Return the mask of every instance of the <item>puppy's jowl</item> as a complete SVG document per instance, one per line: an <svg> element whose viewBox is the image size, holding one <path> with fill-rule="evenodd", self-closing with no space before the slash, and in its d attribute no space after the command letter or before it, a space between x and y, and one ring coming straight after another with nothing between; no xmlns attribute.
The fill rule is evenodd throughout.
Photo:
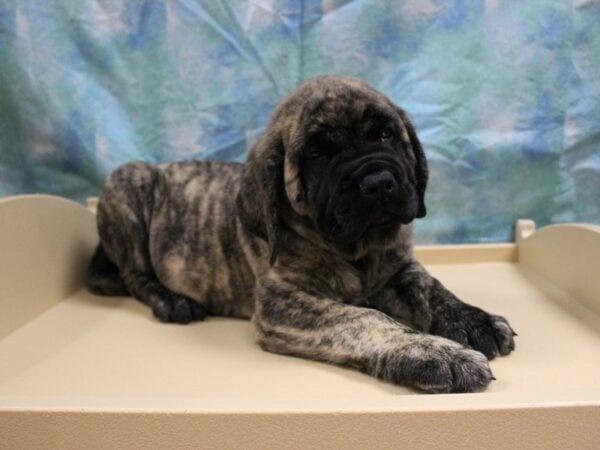
<svg viewBox="0 0 600 450"><path fill-rule="evenodd" d="M252 318L258 343L265 350L349 366L379 378L431 392L469 392L484 389L493 378L487 360L514 350L513 332L506 319L461 302L412 257L412 222L426 214L424 196L428 177L426 161L416 133L406 114L386 97L358 79L328 76L305 82L278 106L264 134L250 152L245 165L220 162L186 162L153 166L139 162L123 165L107 178L96 213L101 242L89 267L87 286L92 292L104 295L131 295L149 306L160 321L183 323L203 319L207 314Z"/></svg>

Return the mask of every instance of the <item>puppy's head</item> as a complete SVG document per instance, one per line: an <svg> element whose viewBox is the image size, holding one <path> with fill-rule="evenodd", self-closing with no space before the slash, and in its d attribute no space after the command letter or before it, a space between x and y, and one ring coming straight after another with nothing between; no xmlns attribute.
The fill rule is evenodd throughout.
<svg viewBox="0 0 600 450"><path fill-rule="evenodd" d="M422 148L413 127L404 112L383 95L361 81L353 78L333 76L324 76L308 81L293 92L278 107L267 130L249 154L245 177L247 183L261 205L260 217L254 220L262 220L271 249L271 258L273 262L281 211L288 209L311 225L324 240L334 245L346 247L360 243L394 241L399 227L425 215L424 195L427 181L427 167Z"/></svg>

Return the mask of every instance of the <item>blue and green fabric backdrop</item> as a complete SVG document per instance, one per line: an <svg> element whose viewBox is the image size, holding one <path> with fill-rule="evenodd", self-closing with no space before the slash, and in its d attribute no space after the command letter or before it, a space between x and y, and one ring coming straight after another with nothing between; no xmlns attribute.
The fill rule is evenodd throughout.
<svg viewBox="0 0 600 450"><path fill-rule="evenodd" d="M118 165L136 158L154 163L184 159L214 159L244 161L247 149L263 130L276 103L303 80L324 73L350 74L366 80L407 110L415 123L430 162L429 215L417 225L418 242L483 242L511 240L514 221L520 217L534 218L540 225L568 221L600 222L600 2L596 0L402 0L253 0L249 1L157 0L14 1L0 0L0 195L45 192L80 200L98 194L103 178Z"/></svg>

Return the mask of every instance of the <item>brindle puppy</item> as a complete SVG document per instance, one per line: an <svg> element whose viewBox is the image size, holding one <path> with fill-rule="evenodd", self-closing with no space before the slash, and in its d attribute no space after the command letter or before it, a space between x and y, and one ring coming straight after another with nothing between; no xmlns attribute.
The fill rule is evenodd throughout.
<svg viewBox="0 0 600 450"><path fill-rule="evenodd" d="M425 157L414 129L404 112L383 95L357 79L327 75L304 83L278 106L265 133L249 153L246 165L218 162L185 162L155 166L139 162L123 165L108 177L99 201L97 217L101 242L89 268L87 286L92 292L104 295L131 295L150 306L159 321L182 323L203 319L207 314L252 318L258 342L263 349L353 367L378 378L432 392L469 392L484 389L493 378L486 358L509 354L514 348L513 331L505 319L462 302L431 276L412 256L412 221L425 215L424 195L428 176Z"/></svg>

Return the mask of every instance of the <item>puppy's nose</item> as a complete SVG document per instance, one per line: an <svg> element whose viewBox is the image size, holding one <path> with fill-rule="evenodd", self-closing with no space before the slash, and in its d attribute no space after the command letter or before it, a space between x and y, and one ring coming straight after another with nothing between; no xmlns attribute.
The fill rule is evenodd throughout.
<svg viewBox="0 0 600 450"><path fill-rule="evenodd" d="M360 192L363 197L371 199L383 198L392 194L397 188L396 180L390 172L386 170L382 170L382 171L367 175L360 184Z"/></svg>

